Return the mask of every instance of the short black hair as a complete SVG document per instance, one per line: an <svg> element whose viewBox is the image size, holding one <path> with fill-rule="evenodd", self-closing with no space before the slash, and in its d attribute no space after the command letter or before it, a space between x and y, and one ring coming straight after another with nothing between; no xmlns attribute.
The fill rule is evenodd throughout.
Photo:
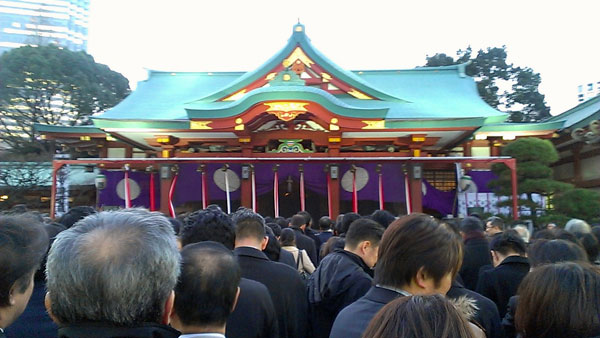
<svg viewBox="0 0 600 338"><path fill-rule="evenodd" d="M599 252L599 245L598 241L595 236L591 233L586 233L576 232L575 235L579 240L583 248L586 252L589 260L592 264L595 262L598 256Z"/></svg>
<svg viewBox="0 0 600 338"><path fill-rule="evenodd" d="M575 243L560 239L555 239L551 240L545 239L538 239L533 242L528 249L528 258L532 267L536 267L545 264L555 263L567 261L587 261L588 257L584 249Z"/></svg>
<svg viewBox="0 0 600 338"><path fill-rule="evenodd" d="M234 223L235 233L236 238L243 239L250 238L261 241L266 235L266 225L264 219L261 215L257 214L250 210L241 210L243 211L238 211L234 214L232 219Z"/></svg>
<svg viewBox="0 0 600 338"><path fill-rule="evenodd" d="M235 234L233 223L225 213L219 209L212 208L210 209L200 210L193 212L185 217L183 221L183 227L180 232L181 244L185 246L192 243L207 241L212 241L220 243L231 250L234 248Z"/></svg>
<svg viewBox="0 0 600 338"><path fill-rule="evenodd" d="M274 235L278 237L281 235L282 228L276 223L271 222L267 222L269 223L266 223L267 227L268 227L272 230Z"/></svg>
<svg viewBox="0 0 600 338"><path fill-rule="evenodd" d="M220 243L209 241L187 245L181 252L182 262L181 274L175 289L175 296L174 311L184 325L196 325L200 326L217 325L224 325L233 307L241 277L241 270L237 261L231 251Z"/></svg>
<svg viewBox="0 0 600 338"><path fill-rule="evenodd" d="M319 229L322 230L328 230L332 228L333 222L330 217L326 216L322 216L319 220L318 225L319 223Z"/></svg>
<svg viewBox="0 0 600 338"><path fill-rule="evenodd" d="M303 216L305 219L305 224L308 226L306 227L310 226L313 227L312 216L306 211L301 211L296 214Z"/></svg>
<svg viewBox="0 0 600 338"><path fill-rule="evenodd" d="M396 219L394 215L388 211L386 210L375 210L371 215L371 219L375 221L381 225L385 228L386 228Z"/></svg>
<svg viewBox="0 0 600 338"><path fill-rule="evenodd" d="M282 230L280 238L280 242L282 246L295 246L296 244L296 236L294 230L288 228Z"/></svg>
<svg viewBox="0 0 600 338"><path fill-rule="evenodd" d="M506 230L506 225L503 219L497 216L491 216L493 217L489 217L486 221L486 225L489 222L492 226L497 227L501 230Z"/></svg>
<svg viewBox="0 0 600 338"><path fill-rule="evenodd" d="M490 250L498 252L504 255L510 254L511 252L516 253L523 256L526 252L527 248L526 244L516 231L511 229L512 230L507 230L498 235L493 238L490 244Z"/></svg>
<svg viewBox="0 0 600 338"><path fill-rule="evenodd" d="M468 216L463 219L460 223L460 230L464 233L466 233L474 231L484 231L484 227L483 222L479 218L471 216Z"/></svg>
<svg viewBox="0 0 600 338"><path fill-rule="evenodd" d="M374 283L385 286L401 288L409 284L421 268L434 279L434 283L438 287L444 275L451 273L454 279L462 263L463 247L461 239L453 231L442 225L434 218L428 215L417 213L413 213L394 221L385 231L379 247L379 255L375 271Z"/></svg>
<svg viewBox="0 0 600 338"><path fill-rule="evenodd" d="M0 307L5 307L10 305L10 291L13 286L17 286L17 291L21 293L25 292L29 285L32 276L39 266L48 249L48 235L40 222L36 219L30 216L23 214L24 215L4 216L0 216L0 272Z"/></svg>
<svg viewBox="0 0 600 338"><path fill-rule="evenodd" d="M88 216L96 213L96 211L93 207L89 206L78 206L72 208L66 213L62 215L58 222L68 228L72 227L75 223L84 218Z"/></svg>
<svg viewBox="0 0 600 338"><path fill-rule="evenodd" d="M291 227L295 228L299 228L304 225L307 225L306 217L302 216L304 215L297 214L291 217L290 223Z"/></svg>
<svg viewBox="0 0 600 338"><path fill-rule="evenodd" d="M377 222L370 219L361 218L354 221L350 226L346 234L345 240L345 244L351 248L355 248L360 242L367 241L371 241L374 246L378 246L383 234L385 230L383 226Z"/></svg>
<svg viewBox="0 0 600 338"><path fill-rule="evenodd" d="M341 225L339 230L341 235L347 232L350 226L350 224L361 217L359 214L352 212L349 213L346 213L342 218Z"/></svg>

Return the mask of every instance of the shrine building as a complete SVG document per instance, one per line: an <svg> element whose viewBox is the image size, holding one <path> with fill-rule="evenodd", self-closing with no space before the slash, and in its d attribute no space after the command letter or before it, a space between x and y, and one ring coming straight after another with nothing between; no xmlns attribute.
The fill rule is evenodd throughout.
<svg viewBox="0 0 600 338"><path fill-rule="evenodd" d="M508 115L491 107L479 97L474 80L465 74L466 64L440 67L426 67L403 70L345 70L320 53L311 43L302 24L296 24L286 45L259 68L248 72L179 72L149 71L148 79L140 82L135 90L115 107L92 117L93 125L73 127L36 125L42 137L87 154L87 158L54 160L51 213L60 213L60 175L67 165L90 165L100 174L98 205L105 207L141 206L173 214L194 210L214 203L231 212L241 205L252 208L264 215L289 217L299 210L307 210L315 217L355 211L364 214L384 208L395 214L424 211L440 216L459 215L456 203L462 177L466 172L478 184L480 193L490 191L483 182L492 163L503 162L515 171L515 160L500 156L501 145L521 136L556 137L564 121L517 125L504 123Z"/></svg>

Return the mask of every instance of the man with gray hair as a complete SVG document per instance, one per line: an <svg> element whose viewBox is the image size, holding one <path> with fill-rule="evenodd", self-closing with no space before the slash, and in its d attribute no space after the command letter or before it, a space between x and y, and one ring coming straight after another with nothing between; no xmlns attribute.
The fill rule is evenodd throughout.
<svg viewBox="0 0 600 338"><path fill-rule="evenodd" d="M569 220L565 225L565 230L573 234L578 234L576 233L582 234L591 233L591 228L589 224L585 221L580 219L574 219L576 218Z"/></svg>
<svg viewBox="0 0 600 338"><path fill-rule="evenodd" d="M62 338L81 337L179 337L179 331L167 326L174 301L174 290L180 270L180 258L174 233L168 220L161 214L140 209L108 211L88 216L57 236L49 253L47 265L47 285L46 306L50 315L59 326L58 336Z"/></svg>

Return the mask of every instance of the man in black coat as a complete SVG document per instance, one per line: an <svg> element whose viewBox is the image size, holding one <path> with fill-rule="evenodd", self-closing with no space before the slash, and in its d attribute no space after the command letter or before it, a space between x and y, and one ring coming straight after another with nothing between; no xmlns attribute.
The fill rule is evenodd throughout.
<svg viewBox="0 0 600 338"><path fill-rule="evenodd" d="M307 228L306 222L306 218L302 215L297 214L292 217L290 221L290 227L294 230L296 237L296 246L301 250L305 250L315 267L318 263L318 259L316 249L316 244L314 240L304 234L304 230Z"/></svg>
<svg viewBox="0 0 600 338"><path fill-rule="evenodd" d="M494 268L487 270L481 272L477 286L477 292L495 302L502 319L506 313L507 307L509 299L516 294L519 285L521 281L530 270L530 265L525 255L527 246L515 230L507 230L496 236L490 244L491 251Z"/></svg>
<svg viewBox="0 0 600 338"><path fill-rule="evenodd" d="M48 248L48 236L41 223L31 217L21 216L0 216L0 263L0 270L1 274L0 285L0 337L4 337L4 330L9 326L22 314L25 309L34 289L34 275Z"/></svg>
<svg viewBox="0 0 600 338"><path fill-rule="evenodd" d="M463 219L460 224L460 230L464 243L464 256L462 265L459 274L466 288L472 290L476 289L479 273L482 266L491 265L491 259L489 247L489 243L485 236L483 228L483 224L479 218L470 216Z"/></svg>
<svg viewBox="0 0 600 338"><path fill-rule="evenodd" d="M311 276L308 285L308 292L311 332L315 338L328 337L337 314L344 308L363 296L370 289L372 282L372 269L377 260L380 241L384 231L383 227L374 221L366 219L359 219L351 225L346 237L344 250L337 250L325 257L318 267Z"/></svg>
<svg viewBox="0 0 600 338"><path fill-rule="evenodd" d="M278 324L274 305L268 290L263 284L246 278L241 278L239 285L240 293L235 310L228 316L226 328L226 336L230 338L274 338L279 336ZM208 241L219 242L230 250L234 250L235 233L232 221L221 209L213 208L193 212L184 218L180 238L183 247L190 244Z"/></svg>
<svg viewBox="0 0 600 338"><path fill-rule="evenodd" d="M450 288L451 283L458 271L462 256L462 244L459 236L428 215L415 213L401 218L393 222L384 232L379 249L379 255L375 271L374 285L364 296L341 311L335 320L330 334L330 338L360 338L371 320L380 309L388 303L399 297L411 295L445 294Z"/></svg>
<svg viewBox="0 0 600 338"><path fill-rule="evenodd" d="M504 336L503 329L501 325L501 321L496 304L487 298L471 290L467 289L461 284L455 280L446 295L449 299L457 299L465 296L475 301L477 309L472 319L479 324L484 330L487 338L503 338Z"/></svg>
<svg viewBox="0 0 600 338"><path fill-rule="evenodd" d="M233 216L236 236L234 252L242 270L242 276L264 284L268 289L276 309L279 328L279 337L301 338L308 337L307 328L307 303L304 283L296 270L284 264L272 261L261 251L266 247L268 239L266 235L264 220L260 215L254 213L250 210L241 210Z"/></svg>

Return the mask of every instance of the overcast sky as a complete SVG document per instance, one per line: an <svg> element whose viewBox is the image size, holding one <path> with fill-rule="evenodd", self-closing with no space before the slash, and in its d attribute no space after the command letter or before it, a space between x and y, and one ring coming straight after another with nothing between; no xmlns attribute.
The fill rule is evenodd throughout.
<svg viewBox="0 0 600 338"><path fill-rule="evenodd" d="M542 76L541 90L555 115L577 105L577 85L600 81L600 19L600 0L540 1L535 0L471 1L353 1L307 0L303 1L147 0L91 0L88 52L98 61L125 75L133 86L146 77L146 69L202 71L250 71L259 66L285 45L299 17L313 45L341 67L351 70L411 68L425 64L425 56L443 52L454 55L455 51L470 45L475 49L506 45L510 62L532 68Z"/></svg>

